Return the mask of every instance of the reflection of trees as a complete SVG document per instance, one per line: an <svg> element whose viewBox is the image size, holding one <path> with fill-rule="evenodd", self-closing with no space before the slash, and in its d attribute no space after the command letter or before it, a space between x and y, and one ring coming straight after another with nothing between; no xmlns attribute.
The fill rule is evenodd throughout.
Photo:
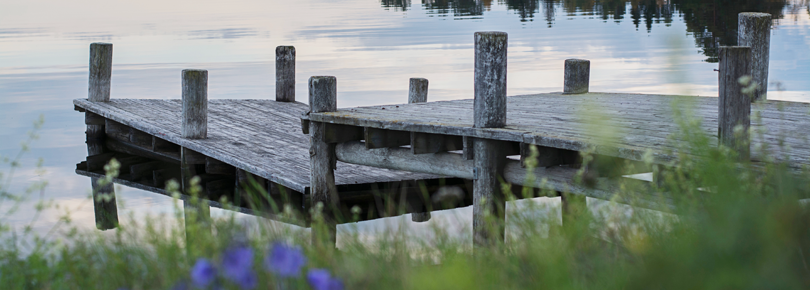
<svg viewBox="0 0 810 290"><path fill-rule="evenodd" d="M732 5L722 0L671 0L683 17L686 23L688 32L694 35L697 46L702 48L702 53L708 57L707 62L717 62L717 50L720 45L737 45L737 17L740 12L764 12L772 14L774 19L782 18L782 11L786 4L787 0L737 0Z"/></svg>
<svg viewBox="0 0 810 290"><path fill-rule="evenodd" d="M783 17L783 9L789 5L788 0L620 0L498 0L498 3L517 13L522 21L530 21L542 10L542 16L550 28L554 23L558 7L568 16L579 15L591 15L599 17L605 21L612 19L618 23L628 15L638 30L643 25L649 33L655 23L672 23L673 14L677 11L683 17L687 27L687 32L694 35L696 44L707 58L707 62L717 62L717 50L720 45L736 45L737 35L737 15L741 12L764 12L772 14L776 20ZM451 14L456 17L481 16L484 10L489 10L492 0L422 0L423 5L429 14L447 15ZM382 7L406 11L411 5L411 0L381 0ZM807 2L803 1L792 6L805 6ZM793 7L794 14L798 9Z"/></svg>
<svg viewBox="0 0 810 290"><path fill-rule="evenodd" d="M395 10L407 11L408 9L411 5L411 0L380 0L381 2L382 7L389 9L392 8Z"/></svg>
<svg viewBox="0 0 810 290"><path fill-rule="evenodd" d="M490 4L492 1L472 0L422 0L424 7L428 10L430 14L437 14L446 15L452 13L454 17L477 16L483 15L483 13L485 4Z"/></svg>
<svg viewBox="0 0 810 290"><path fill-rule="evenodd" d="M501 0L501 3L506 5L508 9L518 12L521 22L527 21L532 19L539 8L538 4L539 0Z"/></svg>

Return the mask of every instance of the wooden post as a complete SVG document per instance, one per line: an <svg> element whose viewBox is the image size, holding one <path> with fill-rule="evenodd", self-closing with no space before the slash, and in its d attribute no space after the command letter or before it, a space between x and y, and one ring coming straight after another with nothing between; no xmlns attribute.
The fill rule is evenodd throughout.
<svg viewBox="0 0 810 290"><path fill-rule="evenodd" d="M564 94L576 94L587 93L589 89L590 60L578 59L565 59L564 76Z"/></svg>
<svg viewBox="0 0 810 290"><path fill-rule="evenodd" d="M283 102L295 102L295 64L296 52L294 46L278 46L276 49L276 101Z"/></svg>
<svg viewBox="0 0 810 290"><path fill-rule="evenodd" d="M561 193L562 220L562 224L566 229L570 229L574 225L577 218L578 217L588 213L587 208L587 203L585 195L580 195L568 193Z"/></svg>
<svg viewBox="0 0 810 290"><path fill-rule="evenodd" d="M422 103L427 102L428 88L429 83L427 79L423 78L410 78L409 93L408 103Z"/></svg>
<svg viewBox="0 0 810 290"><path fill-rule="evenodd" d="M429 83L427 79L423 78L410 78L408 104L417 103L422 103L427 102L428 86ZM425 222L430 220L431 216L426 205L430 201L424 201L421 208L415 210L424 210L424 212L416 212L412 213L412 222ZM413 141L413 132L411 132L412 138Z"/></svg>
<svg viewBox="0 0 810 290"><path fill-rule="evenodd" d="M770 34L772 18L771 14L765 13L744 12L738 15L738 46L746 46L751 48L751 74L753 79L759 86L754 96L754 100L767 100L768 73L769 65L769 54Z"/></svg>
<svg viewBox="0 0 810 290"><path fill-rule="evenodd" d="M312 244L329 243L336 244L336 223L333 210L337 208L339 202L334 173L336 159L335 152L335 144L326 143L326 124L318 122L310 122L309 134L310 138L310 187L311 209L317 209L320 202L323 210L325 233L320 229L312 228ZM336 94L336 78L332 76L313 76L308 81L310 111L314 113L336 111L337 107Z"/></svg>
<svg viewBox="0 0 810 290"><path fill-rule="evenodd" d="M720 143L730 147L737 151L741 160L748 160L750 155L750 148L748 140L748 132L750 125L750 117L752 96L743 93L744 85L740 84L740 78L751 75L751 49L747 47L720 47L719 52L719 100L718 119ZM735 134L734 128L741 125L742 132Z"/></svg>
<svg viewBox="0 0 810 290"><path fill-rule="evenodd" d="M106 230L115 228L119 222L115 197L114 185L112 183L101 187L98 183L98 178L91 178L91 184L95 218L96 227L100 230ZM90 124L91 123L104 123L103 118L90 112L85 112L86 116L87 129L86 134L88 156L95 156L105 153L104 142L104 125ZM94 120L97 122L88 122L88 120Z"/></svg>
<svg viewBox="0 0 810 290"><path fill-rule="evenodd" d="M500 141L485 139L476 139L474 143L474 190L473 215L474 245L490 245L497 241L503 241L504 236L505 212L505 200L502 193L499 178L502 174L506 159L505 151ZM506 126L507 42L508 38L505 32L476 32L474 36L475 40L475 59L474 126L478 128L500 128Z"/></svg>
<svg viewBox="0 0 810 290"><path fill-rule="evenodd" d="M112 56L113 48L112 44L108 43L92 43L90 46L89 73L89 83L88 100L96 102L108 102L110 99L111 77Z"/></svg>
<svg viewBox="0 0 810 290"><path fill-rule="evenodd" d="M182 71L182 138L203 139L207 137L207 84L208 74L206 70L199 70L187 69Z"/></svg>

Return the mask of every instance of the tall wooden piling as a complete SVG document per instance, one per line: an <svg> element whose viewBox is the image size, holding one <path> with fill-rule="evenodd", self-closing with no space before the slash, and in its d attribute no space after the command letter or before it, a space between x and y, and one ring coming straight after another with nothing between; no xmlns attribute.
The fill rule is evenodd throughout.
<svg viewBox="0 0 810 290"><path fill-rule="evenodd" d="M500 141L487 139L475 139L474 144L474 172L475 177L474 184L473 219L474 241L475 245L488 245L504 239L505 203L499 180L506 160L505 151ZM500 128L506 125L506 109L507 53L508 38L505 32L476 32L474 36L475 40L475 59L474 124L475 128Z"/></svg>
<svg viewBox="0 0 810 290"><path fill-rule="evenodd" d="M589 92L590 61L583 59L566 59L564 67L564 89L563 94L580 94ZM563 193L560 198L562 211L562 223L567 229L574 225L574 221L580 215L587 213L587 203L585 195L576 195L567 193Z"/></svg>
<svg viewBox="0 0 810 290"><path fill-rule="evenodd" d="M409 104L416 103L422 103L427 102L428 88L429 83L427 79L423 78L410 78L409 83L409 93L408 102ZM415 212L411 214L412 221L417 222L425 222L430 220L432 214L428 210L426 205L429 201L426 199L422 205L423 208L416 210L424 210L424 212ZM412 147L413 145L413 132L412 135Z"/></svg>
<svg viewBox="0 0 810 290"><path fill-rule="evenodd" d="M575 94L588 93L589 87L590 61L582 59L565 59L564 74L564 94Z"/></svg>
<svg viewBox="0 0 810 290"><path fill-rule="evenodd" d="M110 101L111 75L113 45L109 43L92 43L90 46L89 73L89 83L88 98L90 101L103 102Z"/></svg>
<svg viewBox="0 0 810 290"><path fill-rule="evenodd" d="M750 155L750 149L748 137L748 131L750 127L750 117L752 96L743 92L745 85L741 83L741 78L751 76L751 47L719 47L719 98L718 119L720 143L725 145L737 151L741 160L748 160ZM739 125L740 131L734 132Z"/></svg>
<svg viewBox="0 0 810 290"><path fill-rule="evenodd" d="M276 55L275 61L276 67L276 101L283 102L295 102L295 65L296 51L294 46L278 46L275 51Z"/></svg>
<svg viewBox="0 0 810 290"><path fill-rule="evenodd" d="M770 35L772 18L771 14L765 13L744 12L738 15L738 46L746 46L751 48L751 74L753 79L759 86L754 95L754 100L763 100L767 99L767 92L768 80Z"/></svg>
<svg viewBox="0 0 810 290"><path fill-rule="evenodd" d="M203 139L207 137L207 85L208 74L206 70L201 70L187 69L182 71L182 131L182 138L199 139Z"/></svg>
<svg viewBox="0 0 810 290"><path fill-rule="evenodd" d="M93 43L90 45L89 68L88 100L94 102L108 102L110 98L112 57L113 46L109 43ZM115 199L115 193L113 184L98 185L99 178L91 178L91 183L96 227L101 230L113 229L118 225L117 205ZM89 112L85 112L85 122L87 126L86 135L88 150L88 156L103 154L105 134L104 119L96 114Z"/></svg>
<svg viewBox="0 0 810 290"><path fill-rule="evenodd" d="M310 138L310 195L312 208L316 209L322 206L325 229L317 229L313 226L312 237L313 244L327 243L336 244L336 222L333 211L339 204L339 199L335 182L334 170L336 161L335 150L335 144L326 143L326 124L318 122L310 122L309 134ZM337 110L336 89L336 78L332 76L313 76L308 81L310 111L314 113L323 112L332 112Z"/></svg>

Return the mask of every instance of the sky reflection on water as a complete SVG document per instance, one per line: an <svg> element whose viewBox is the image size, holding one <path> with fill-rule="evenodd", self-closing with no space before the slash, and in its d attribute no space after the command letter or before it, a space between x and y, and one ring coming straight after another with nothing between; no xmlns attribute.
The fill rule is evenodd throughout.
<svg viewBox="0 0 810 290"><path fill-rule="evenodd" d="M770 80L780 85L771 85L770 98L810 102L810 12L806 1L740 1L740 7L717 6L711 1L685 0L526 1L438 0L327 1L321 0L289 1L240 0L227 2L202 0L115 2L92 0L65 1L33 0L4 3L0 15L0 141L0 155L9 156L19 148L18 144L39 114L44 114L47 122L25 164L29 165L14 182L13 188L21 188L30 181L44 179L51 183L46 195L65 205L85 204L85 210L93 207L85 198L89 190L90 179L74 174L74 165L85 157L83 115L72 111L72 99L87 97L87 58L89 43L99 41L115 43L112 98L180 98L180 70L187 68L209 69L209 98L272 98L274 91L273 52L277 45L295 45L297 50L297 99L306 102L306 79L312 75L337 75L340 107L407 102L408 77L424 77L430 79L430 101L472 97L473 39L474 31L496 30L509 32L509 95L562 90L564 58L583 58L592 60L591 91L675 94L716 95L717 78L714 61L717 45L733 44L736 13L745 9L759 9L777 14L772 37ZM169 198L126 188L118 191L126 210L140 216L149 213L168 213L174 210ZM30 166L37 157L44 158L47 175L36 175ZM78 215L75 222L85 228L94 228L92 215ZM57 220L58 212L50 212L42 218L42 228L48 228ZM19 224L31 218L30 211L16 214L12 221ZM371 229L385 223L366 223ZM469 219L466 209L458 212Z"/></svg>

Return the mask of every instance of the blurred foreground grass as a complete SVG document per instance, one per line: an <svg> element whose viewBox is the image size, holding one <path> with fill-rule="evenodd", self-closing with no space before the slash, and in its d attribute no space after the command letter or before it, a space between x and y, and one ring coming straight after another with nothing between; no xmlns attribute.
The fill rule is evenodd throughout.
<svg viewBox="0 0 810 290"><path fill-rule="evenodd" d="M409 235L404 229L391 229L370 241L356 234L342 235L339 249L310 243L309 230L297 230L268 223L247 228L230 216L210 220L194 218L184 220L183 208L176 208L174 218L151 218L116 228L111 238L92 231L66 230L64 235L37 237L27 228L21 232L0 220L0 289L411 289L810 289L810 210L800 199L808 197L808 170L791 168L781 163L739 163L733 151L712 145L711 138L702 133L698 123L686 111L677 113L681 129L671 141L681 158L667 167L647 164L662 180L651 187L639 187L637 182L627 182L615 194L623 200L646 199L666 191L674 205L673 214L652 214L648 211L619 210L600 219L584 212L563 227L558 220L533 213L541 209L531 205L510 211L507 217L515 227L505 243L471 249L468 240L450 235L446 229L435 228L429 238ZM37 183L23 193L12 194L8 182L19 165L19 158L2 160L12 169L0 178L3 203L14 203L45 187ZM755 148L766 161L769 148ZM29 244L20 242L23 235L34 236ZM116 175L115 163L107 167L110 176ZM539 197L549 192L533 191L528 193ZM36 210L40 211L50 204L42 203ZM762 135L752 132L752 139Z"/></svg>

